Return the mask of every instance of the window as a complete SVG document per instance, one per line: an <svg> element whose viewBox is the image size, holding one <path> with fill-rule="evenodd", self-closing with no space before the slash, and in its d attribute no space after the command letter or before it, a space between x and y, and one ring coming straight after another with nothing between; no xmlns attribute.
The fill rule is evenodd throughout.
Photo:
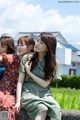
<svg viewBox="0 0 80 120"><path fill-rule="evenodd" d="M75 69L69 69L69 75L76 75L77 74L77 70Z"/></svg>

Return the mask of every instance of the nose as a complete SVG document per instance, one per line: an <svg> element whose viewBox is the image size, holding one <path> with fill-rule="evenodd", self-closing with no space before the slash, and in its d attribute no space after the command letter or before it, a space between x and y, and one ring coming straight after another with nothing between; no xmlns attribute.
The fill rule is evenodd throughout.
<svg viewBox="0 0 80 120"><path fill-rule="evenodd" d="M39 44L38 40L37 42L36 40L35 45L38 46Z"/></svg>

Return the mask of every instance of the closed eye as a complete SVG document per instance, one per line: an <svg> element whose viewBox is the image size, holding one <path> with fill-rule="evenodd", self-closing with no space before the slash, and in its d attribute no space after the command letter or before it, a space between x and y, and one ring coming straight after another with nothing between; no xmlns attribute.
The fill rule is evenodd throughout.
<svg viewBox="0 0 80 120"><path fill-rule="evenodd" d="M39 44L44 44L41 40L37 40L37 42L41 43Z"/></svg>
<svg viewBox="0 0 80 120"><path fill-rule="evenodd" d="M41 44L45 44L41 41L40 42Z"/></svg>

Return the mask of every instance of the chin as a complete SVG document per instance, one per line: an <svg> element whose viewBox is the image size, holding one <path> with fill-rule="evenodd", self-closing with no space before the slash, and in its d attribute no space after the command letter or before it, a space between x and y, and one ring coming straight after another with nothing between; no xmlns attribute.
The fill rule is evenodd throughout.
<svg viewBox="0 0 80 120"><path fill-rule="evenodd" d="M35 50L33 51L38 52L38 49L36 48L33 49Z"/></svg>

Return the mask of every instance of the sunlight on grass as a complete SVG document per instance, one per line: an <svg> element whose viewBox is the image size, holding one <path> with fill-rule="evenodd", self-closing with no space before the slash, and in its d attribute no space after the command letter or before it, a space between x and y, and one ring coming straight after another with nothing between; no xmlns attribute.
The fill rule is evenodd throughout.
<svg viewBox="0 0 80 120"><path fill-rule="evenodd" d="M51 88L52 92L52 93L54 97L59 103L61 107L61 109L69 109L80 110L80 90L78 90L67 88L68 89L62 88Z"/></svg>

